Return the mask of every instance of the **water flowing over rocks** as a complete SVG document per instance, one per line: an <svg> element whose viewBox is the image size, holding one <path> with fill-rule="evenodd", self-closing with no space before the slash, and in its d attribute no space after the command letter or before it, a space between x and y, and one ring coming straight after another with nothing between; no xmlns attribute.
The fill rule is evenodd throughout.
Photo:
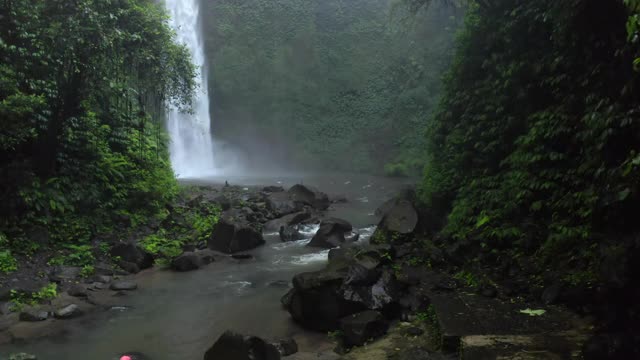
<svg viewBox="0 0 640 360"><path fill-rule="evenodd" d="M353 241L358 237L350 234L353 229L352 225L345 220L333 218L329 218L322 221L319 229L308 245L309 247L330 248L334 248ZM347 241L348 238L351 241Z"/></svg>

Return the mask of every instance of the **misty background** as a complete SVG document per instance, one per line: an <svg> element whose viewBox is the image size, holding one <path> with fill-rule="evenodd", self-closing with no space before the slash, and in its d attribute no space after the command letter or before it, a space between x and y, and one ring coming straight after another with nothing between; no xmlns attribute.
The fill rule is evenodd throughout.
<svg viewBox="0 0 640 360"><path fill-rule="evenodd" d="M202 22L208 71L208 88L211 99L212 130L218 144L223 144L249 168L256 170L311 170L315 169L366 172L405 176L418 174L423 167L424 131L426 120L438 102L442 77L452 58L455 34L462 21L462 10L450 5L436 4L411 15L397 0L313 0L305 1L283 0L202 0Z"/></svg>

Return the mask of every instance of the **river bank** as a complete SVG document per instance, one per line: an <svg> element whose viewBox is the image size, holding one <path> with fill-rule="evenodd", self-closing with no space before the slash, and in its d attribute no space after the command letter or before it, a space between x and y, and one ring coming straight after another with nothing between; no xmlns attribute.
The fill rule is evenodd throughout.
<svg viewBox="0 0 640 360"><path fill-rule="evenodd" d="M47 306L79 301L83 308L83 316L69 320L50 319L44 322L27 324L20 322L3 326L4 340L14 342L0 347L0 354L21 351L47 355L46 359L65 359L76 351L95 353L98 358L108 358L118 351L142 350L158 359L172 358L199 359L205 351L224 330L229 329L270 337L285 337L301 333L306 335L296 337L302 352L315 351L318 346L329 346L326 334L310 335L290 320L288 314L280 308L280 299L294 274L301 271L317 270L326 263L327 251L304 247L306 241L282 243L276 231L270 230L263 233L266 244L250 251L251 258L239 260L219 252L214 263L194 272L181 273L158 267L132 275L119 274L120 280L134 280L139 288L120 297L113 290L90 291L90 296L101 301L67 297L65 284L59 288L62 300ZM333 176L312 180L307 177L302 182L318 184L328 189L329 198L335 200L325 212L327 216L339 216L350 220L356 229L365 229L378 221L373 210L403 185L395 180L345 175L340 178ZM229 209L239 210L258 204L254 195L263 191L264 185L289 187L302 179L265 180L243 181L234 178L185 181L182 185L193 190L191 199L207 193L210 199L226 193L237 203ZM91 286L86 279L78 277L69 282ZM14 331L22 328L37 329L32 331ZM314 341L306 340L309 335ZM225 188L225 181L231 185Z"/></svg>

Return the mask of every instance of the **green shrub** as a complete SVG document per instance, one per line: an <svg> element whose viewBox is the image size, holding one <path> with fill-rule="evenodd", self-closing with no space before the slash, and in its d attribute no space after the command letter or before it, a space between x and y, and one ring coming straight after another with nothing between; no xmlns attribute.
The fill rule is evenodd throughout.
<svg viewBox="0 0 640 360"><path fill-rule="evenodd" d="M169 239L167 236L166 231L160 230L158 233L150 235L144 238L140 243L143 248L150 253L168 258L172 258L177 256L181 254L182 252L183 241L174 239Z"/></svg>
<svg viewBox="0 0 640 360"><path fill-rule="evenodd" d="M0 272L5 273L9 273L17 270L18 269L18 265L17 261L13 256L10 250L3 250L1 251L0 252Z"/></svg>

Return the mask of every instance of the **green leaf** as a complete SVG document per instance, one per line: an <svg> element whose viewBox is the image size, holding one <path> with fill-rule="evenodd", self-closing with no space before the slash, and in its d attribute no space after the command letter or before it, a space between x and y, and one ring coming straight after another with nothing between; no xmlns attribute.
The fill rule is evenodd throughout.
<svg viewBox="0 0 640 360"><path fill-rule="evenodd" d="M476 225L476 228L479 228L486 224L491 220L489 216L488 215L484 215L484 216L478 218Z"/></svg>
<svg viewBox="0 0 640 360"><path fill-rule="evenodd" d="M535 310L527 308L528 309L522 310L521 309L520 313L535 317L536 316L541 316L545 314L546 312L546 310L540 309Z"/></svg>

